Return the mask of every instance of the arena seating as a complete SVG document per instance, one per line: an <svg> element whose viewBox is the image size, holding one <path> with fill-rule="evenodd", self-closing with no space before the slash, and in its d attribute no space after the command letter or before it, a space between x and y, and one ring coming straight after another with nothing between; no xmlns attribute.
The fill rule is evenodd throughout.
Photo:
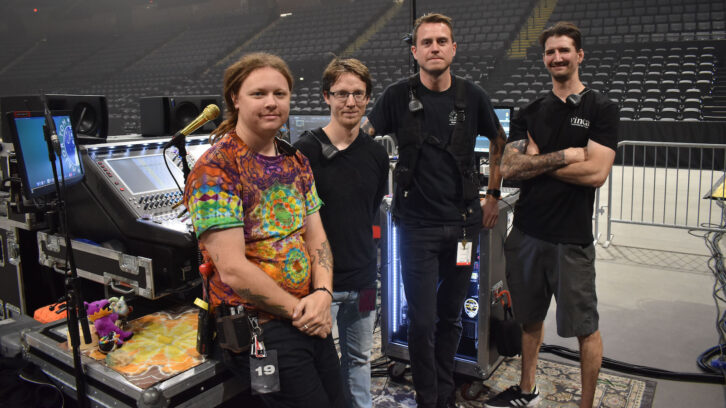
<svg viewBox="0 0 726 408"><path fill-rule="evenodd" d="M92 35L69 24L38 34L15 36L4 33L0 38L0 95L47 93L104 94L108 99L112 129L121 133L139 132L139 97L181 94L220 94L223 69L243 54L254 51L268 51L282 56L290 65L296 80L291 106L292 114L326 114L328 110L321 95L321 71L333 55L351 55L367 63L374 79L373 100L390 84L410 74L412 62L409 47L402 39L411 29L411 1L372 0L308 6L283 17L276 14L235 11L210 12L197 20L176 21L162 18L156 23L124 30L100 29ZM726 120L726 36L723 0L558 0L546 24L561 20L573 21L583 29L585 57L580 76L588 86L606 94L620 105L622 119L675 121ZM452 71L485 87L495 104L522 106L550 91L550 77L542 65L540 46L532 44L524 58L509 57L507 53L522 28L532 23L534 10L543 2L538 0L452 0L448 1L417 0L417 15L436 10L453 17L458 48ZM90 18L98 8L91 0L77 0L70 9L59 9L65 18ZM0 12L8 13L7 5L0 5ZM53 1L42 5L53 8Z"/></svg>
<svg viewBox="0 0 726 408"><path fill-rule="evenodd" d="M606 94L621 106L621 117L625 120L699 120L720 118L712 115L714 98L723 103L726 91L716 87L717 65L716 54L724 55L724 2L708 1L673 1L665 0L603 1L560 0L549 19L548 25L561 20L570 20L582 28L585 59L581 68L581 79L590 87ZM516 74L508 76L506 71L485 85L496 101L508 103L520 92L539 92L549 88L549 76L543 66L540 45L530 46L527 57L519 63L512 63ZM519 107L531 102L533 97L522 97L513 101ZM518 86L508 90L506 85L516 81ZM529 80L519 73L530 73Z"/></svg>

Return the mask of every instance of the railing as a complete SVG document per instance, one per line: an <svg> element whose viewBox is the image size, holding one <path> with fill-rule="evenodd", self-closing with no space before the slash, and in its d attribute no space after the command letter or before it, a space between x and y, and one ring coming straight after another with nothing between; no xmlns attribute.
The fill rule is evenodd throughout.
<svg viewBox="0 0 726 408"><path fill-rule="evenodd" d="M388 182L388 189L389 195L393 193L394 184L393 179L393 171L395 167L395 161L398 155L397 143L393 136L389 135L383 136L377 136L373 139L377 142L383 145L386 149L390 159L389 163Z"/></svg>
<svg viewBox="0 0 726 408"><path fill-rule="evenodd" d="M724 201L726 197L724 183L726 172L726 144L671 143L638 141L623 141L618 144L616 160L609 177L607 192L607 236L603 246L607 247L613 241L612 224L617 223L665 227L693 230L726 232L726 223L724 219ZM594 219L597 231L597 213Z"/></svg>

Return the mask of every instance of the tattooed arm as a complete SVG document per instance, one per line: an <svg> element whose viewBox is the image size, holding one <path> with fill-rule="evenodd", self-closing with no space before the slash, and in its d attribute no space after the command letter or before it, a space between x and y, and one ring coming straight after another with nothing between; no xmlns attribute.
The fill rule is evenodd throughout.
<svg viewBox="0 0 726 408"><path fill-rule="evenodd" d="M554 177L566 182L579 185L589 186L597 188L603 185L607 179L615 157L615 151L590 139L587 146L587 160L571 164L555 170L550 173Z"/></svg>
<svg viewBox="0 0 726 408"><path fill-rule="evenodd" d="M245 242L243 228L231 228L227 229L206 232L201 236L200 240L209 253L220 276L221 280L239 295L265 311L284 318L291 319L295 306L299 303L298 299L281 288L278 284L256 265L247 259L245 253Z"/></svg>
<svg viewBox="0 0 726 408"><path fill-rule="evenodd" d="M577 148L573 147L549 153L541 154L531 154L534 152L538 153L540 151L534 146L529 146L530 143L534 143L528 132L528 139L510 142L505 146L500 169L504 178L512 180L524 180L532 178L542 174L547 173L573 163L581 162L587 160L587 150L584 148Z"/></svg>
<svg viewBox="0 0 726 408"><path fill-rule="evenodd" d="M312 288L324 288L328 291L321 290L312 292L300 301L293 311L293 325L306 334L325 338L330 332L332 325L330 310L332 299L333 258L330 246L318 211L307 216L305 221L306 229L303 235L310 258L310 262L312 278Z"/></svg>
<svg viewBox="0 0 726 408"><path fill-rule="evenodd" d="M488 189L499 189L501 185L502 177L500 169L503 151L506 144L506 137L503 128L499 125L496 138L490 141L489 158L489 168ZM482 210L482 228L493 228L497 222L499 210L498 207L498 200L492 196L488 196L480 202Z"/></svg>

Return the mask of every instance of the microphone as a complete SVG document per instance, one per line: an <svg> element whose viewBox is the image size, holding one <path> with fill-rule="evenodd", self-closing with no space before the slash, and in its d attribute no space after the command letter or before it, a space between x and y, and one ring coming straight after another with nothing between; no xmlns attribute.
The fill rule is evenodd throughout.
<svg viewBox="0 0 726 408"><path fill-rule="evenodd" d="M55 124L50 111L48 107L47 100L44 95L43 100L44 112L46 124L50 136L52 148L55 154L59 157L61 156L61 150L60 143Z"/></svg>
<svg viewBox="0 0 726 408"><path fill-rule="evenodd" d="M164 145L164 149L174 145L178 142L183 140L186 136L198 129L209 121L216 119L220 112L219 106L213 104L209 104L204 109L201 114L185 127L179 131Z"/></svg>

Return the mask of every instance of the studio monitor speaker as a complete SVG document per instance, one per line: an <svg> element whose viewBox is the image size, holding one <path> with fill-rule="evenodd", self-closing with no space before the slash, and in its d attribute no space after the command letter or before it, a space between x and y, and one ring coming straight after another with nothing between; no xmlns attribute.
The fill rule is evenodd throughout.
<svg viewBox="0 0 726 408"><path fill-rule="evenodd" d="M215 104L223 111L223 98L219 95L203 95L189 96L184 95L180 96L166 96L144 97L140 99L141 134L145 136L170 136L182 129L199 115L208 104ZM217 119L206 124L193 133L210 133L221 123L223 115L219 115Z"/></svg>
<svg viewBox="0 0 726 408"><path fill-rule="evenodd" d="M108 134L108 112L106 96L93 95L46 94L48 107L52 111L67 111L71 113L71 120L81 143L89 137L103 142ZM26 96L10 96L0 98L0 110L2 114L2 134L4 141L7 137L9 130L5 113L11 111L40 111L44 109L40 95L28 95Z"/></svg>
<svg viewBox="0 0 726 408"><path fill-rule="evenodd" d="M107 100L105 96L97 95L80 95L48 94L47 100L50 110L67 111L71 111L71 121L76 130L77 136L88 136L100 139L105 141L108 135L108 113Z"/></svg>

